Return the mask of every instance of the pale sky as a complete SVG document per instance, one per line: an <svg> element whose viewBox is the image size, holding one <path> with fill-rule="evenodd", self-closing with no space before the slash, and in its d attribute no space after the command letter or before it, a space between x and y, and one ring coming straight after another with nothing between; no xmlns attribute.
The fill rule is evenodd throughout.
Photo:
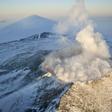
<svg viewBox="0 0 112 112"><path fill-rule="evenodd" d="M75 4L75 0L0 0L0 20L2 20L14 18L20 18L31 15L38 15L50 18L54 18L54 19L58 18L62 16ZM112 16L112 0L84 0L86 1L86 5L87 11L88 11L90 15L101 16Z"/></svg>

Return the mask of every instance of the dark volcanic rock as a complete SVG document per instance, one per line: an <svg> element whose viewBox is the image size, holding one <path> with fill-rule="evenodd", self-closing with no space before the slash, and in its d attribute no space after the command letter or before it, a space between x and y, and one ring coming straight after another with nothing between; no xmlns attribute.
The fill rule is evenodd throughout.
<svg viewBox="0 0 112 112"><path fill-rule="evenodd" d="M51 35L52 37L53 33L48 32L44 32L40 34L40 38L47 38Z"/></svg>

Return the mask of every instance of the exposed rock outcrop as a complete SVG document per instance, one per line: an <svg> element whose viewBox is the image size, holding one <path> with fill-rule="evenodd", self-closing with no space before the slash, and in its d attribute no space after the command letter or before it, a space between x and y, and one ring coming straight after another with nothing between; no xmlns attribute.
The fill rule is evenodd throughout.
<svg viewBox="0 0 112 112"><path fill-rule="evenodd" d="M58 110L58 112L112 112L112 73L109 73L108 76L102 78L98 80L91 81L84 83L82 83L78 82L72 86L68 92L62 97Z"/></svg>

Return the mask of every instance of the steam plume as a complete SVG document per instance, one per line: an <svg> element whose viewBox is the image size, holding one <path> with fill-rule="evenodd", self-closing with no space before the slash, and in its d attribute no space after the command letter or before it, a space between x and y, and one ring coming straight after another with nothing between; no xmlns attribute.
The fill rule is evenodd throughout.
<svg viewBox="0 0 112 112"><path fill-rule="evenodd" d="M54 28L55 32L62 34L65 33L73 33L79 29L81 27L83 27L89 23L90 23L90 20L88 20L88 14L86 12L85 4L84 0L76 0L76 4L73 6L69 12L69 14L65 17L66 18L61 21L59 21L59 22Z"/></svg>
<svg viewBox="0 0 112 112"><path fill-rule="evenodd" d="M108 60L110 56L107 44L106 44L105 40L103 40L102 36L103 35L98 32L95 32L93 23L88 18L85 7L84 0L77 0L77 2L70 12L66 19L60 22L59 23L55 28L55 30L59 33L63 34L64 33L70 33L75 34L75 33L78 26L78 30L77 31L80 30L76 35L76 43L75 41L72 45L70 44L65 48L58 51L52 53L48 56L47 56L45 60L42 64L42 67L47 70L49 68L56 74L57 78L58 78L66 82L69 82L84 81L96 79L101 77L105 74L111 70L111 67L108 61Z"/></svg>

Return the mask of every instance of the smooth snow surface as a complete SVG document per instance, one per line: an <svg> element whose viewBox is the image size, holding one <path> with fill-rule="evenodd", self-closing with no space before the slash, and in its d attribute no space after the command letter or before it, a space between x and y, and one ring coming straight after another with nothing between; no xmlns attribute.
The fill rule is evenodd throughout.
<svg viewBox="0 0 112 112"><path fill-rule="evenodd" d="M45 32L51 32L53 27L56 22L52 20L38 16L30 16L28 17L27 17L16 22L8 26L7 26L4 28L0 30L0 43L11 41L15 40L19 40L19 39L27 37L33 34L35 34Z"/></svg>

